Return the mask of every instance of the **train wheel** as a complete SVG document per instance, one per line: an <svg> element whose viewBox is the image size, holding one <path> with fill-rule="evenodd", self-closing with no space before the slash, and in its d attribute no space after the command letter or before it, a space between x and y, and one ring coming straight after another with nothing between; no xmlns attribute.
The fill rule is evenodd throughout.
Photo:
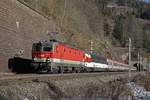
<svg viewBox="0 0 150 100"><path fill-rule="evenodd" d="M79 67L76 68L76 73L80 73L81 72L81 68Z"/></svg>
<svg viewBox="0 0 150 100"><path fill-rule="evenodd" d="M61 69L61 73L64 73L64 67L62 65Z"/></svg>
<svg viewBox="0 0 150 100"><path fill-rule="evenodd" d="M80 73L80 69L79 71L77 68L76 73Z"/></svg>
<svg viewBox="0 0 150 100"><path fill-rule="evenodd" d="M64 69L63 66L59 66L59 71L57 72L61 73L64 73Z"/></svg>
<svg viewBox="0 0 150 100"><path fill-rule="evenodd" d="M72 71L70 72L75 73L76 72L75 67L72 67Z"/></svg>

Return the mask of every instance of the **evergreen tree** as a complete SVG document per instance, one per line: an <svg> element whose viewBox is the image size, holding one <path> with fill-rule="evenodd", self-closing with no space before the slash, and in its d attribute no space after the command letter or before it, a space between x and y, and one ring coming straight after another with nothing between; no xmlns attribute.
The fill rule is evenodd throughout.
<svg viewBox="0 0 150 100"><path fill-rule="evenodd" d="M144 47L147 51L148 52L150 53L150 42L149 38L146 34L147 27L143 27L143 49Z"/></svg>
<svg viewBox="0 0 150 100"><path fill-rule="evenodd" d="M120 41L120 43L122 43L123 35L123 25L124 17L120 15L121 16L117 16L115 20L115 24L114 29L112 34L116 39Z"/></svg>
<svg viewBox="0 0 150 100"><path fill-rule="evenodd" d="M109 1L110 0L97 0L97 3L101 14L102 12L103 15L107 15L109 11L108 10L106 7Z"/></svg>
<svg viewBox="0 0 150 100"><path fill-rule="evenodd" d="M117 0L117 2L116 3L120 6L125 6L125 4L126 0Z"/></svg>
<svg viewBox="0 0 150 100"><path fill-rule="evenodd" d="M111 31L109 24L106 22L104 22L104 30L105 34L104 32L105 36L106 36L110 35Z"/></svg>

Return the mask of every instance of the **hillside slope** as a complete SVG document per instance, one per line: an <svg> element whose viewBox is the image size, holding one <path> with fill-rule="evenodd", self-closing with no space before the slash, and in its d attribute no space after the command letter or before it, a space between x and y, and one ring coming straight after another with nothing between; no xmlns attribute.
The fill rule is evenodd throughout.
<svg viewBox="0 0 150 100"><path fill-rule="evenodd" d="M57 31L61 33L62 34L59 34L57 38L81 48L83 48L89 50L90 48L90 42L88 41L92 40L94 43L93 47L95 51L100 53L110 58L119 58L120 60L120 55L115 52L112 52L114 47L113 48L112 44L118 47L123 47L127 48L128 42L128 38L131 37L132 41L133 48L138 48L136 49L140 52L150 52L149 43L150 45L150 29L149 24L150 26L150 21L146 20L145 19L150 17L148 13L150 9L150 5L144 3L137 0L126 0L127 2L120 0L75 0L77 1L71 0L41 0L17 0L25 4L44 15L48 17L51 17L56 21L57 25ZM144 16L145 12L147 16ZM143 50L141 49L144 48Z"/></svg>
<svg viewBox="0 0 150 100"><path fill-rule="evenodd" d="M56 37L61 40L71 44L71 45L75 45L75 46L83 49L90 50L90 41L91 39L94 43L93 47L95 51L98 51L105 56L108 56L112 57L111 53L111 45L108 40L108 39L104 37L104 33L103 26L104 22L108 19L104 17L99 11L98 5L94 2L90 0L85 1L83 0L75 0L77 1L71 0L66 0L62 1L56 0L36 0L38 1L30 0L19 0L20 2L25 4L44 15L48 17L51 17L56 21L57 25L57 31L61 33L57 36Z"/></svg>

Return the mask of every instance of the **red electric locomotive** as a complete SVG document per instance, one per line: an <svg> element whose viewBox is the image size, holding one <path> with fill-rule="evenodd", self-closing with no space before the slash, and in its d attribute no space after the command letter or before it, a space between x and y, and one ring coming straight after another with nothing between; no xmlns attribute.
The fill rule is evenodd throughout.
<svg viewBox="0 0 150 100"><path fill-rule="evenodd" d="M33 60L32 65L37 72L55 72L53 73L68 71L66 72L73 71L80 71L84 69L84 63L87 59L88 63L90 60L91 59L85 56L85 51L77 49L76 49L65 44L57 41L55 40L51 40L49 41L42 42L36 43L34 43L32 49L32 58Z"/></svg>

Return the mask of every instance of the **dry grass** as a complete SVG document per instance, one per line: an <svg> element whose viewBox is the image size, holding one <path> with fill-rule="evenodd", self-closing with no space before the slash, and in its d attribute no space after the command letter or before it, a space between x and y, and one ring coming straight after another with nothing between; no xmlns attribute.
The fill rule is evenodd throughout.
<svg viewBox="0 0 150 100"><path fill-rule="evenodd" d="M147 74L141 74L137 76L134 77L132 81L139 85L144 87L147 91L150 91L150 79L149 75L150 77L150 73L145 73Z"/></svg>
<svg viewBox="0 0 150 100"><path fill-rule="evenodd" d="M101 85L96 84L91 82L92 83L89 83L82 87L78 88L74 88L72 87L67 89L65 97L68 98L70 99L68 100L77 100L75 99L80 98L82 100L84 97L84 99L95 100L95 99L100 97L104 97L108 98L112 100L116 100L120 98L119 97L127 98L130 94L130 92L126 86L124 82L120 81L114 81Z"/></svg>

